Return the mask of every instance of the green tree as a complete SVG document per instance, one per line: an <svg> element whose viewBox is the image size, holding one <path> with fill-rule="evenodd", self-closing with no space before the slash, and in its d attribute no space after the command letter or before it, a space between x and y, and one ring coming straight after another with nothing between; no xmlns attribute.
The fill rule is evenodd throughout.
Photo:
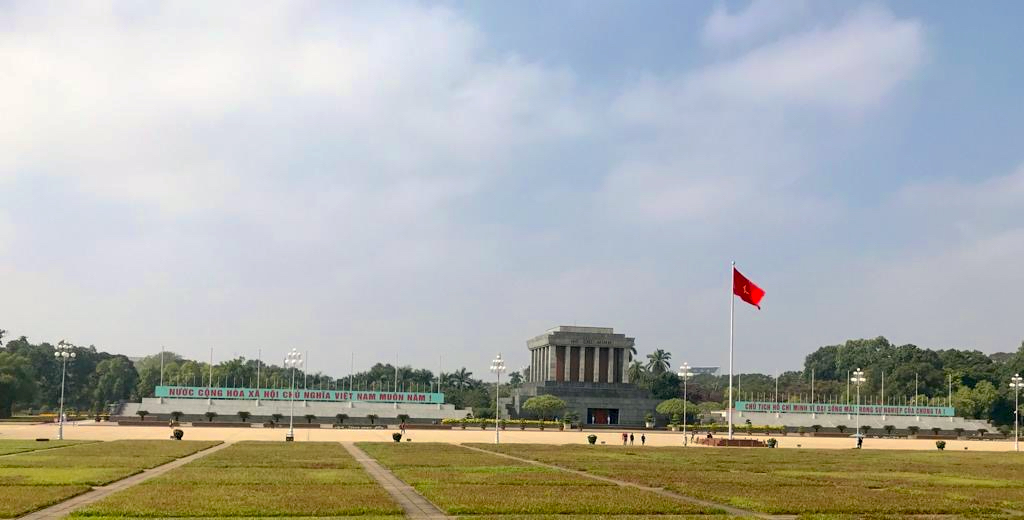
<svg viewBox="0 0 1024 520"><path fill-rule="evenodd" d="M35 395L36 387L30 362L24 357L7 352L0 352L0 418L8 418L12 416L14 403L30 401Z"/></svg>
<svg viewBox="0 0 1024 520"><path fill-rule="evenodd" d="M648 361L647 368L653 376L657 376L668 371L670 367L671 354L663 349L658 349L647 355Z"/></svg>
<svg viewBox="0 0 1024 520"><path fill-rule="evenodd" d="M675 373L668 372L664 372L657 376L653 376L649 384L650 391L655 398L664 400L678 397L681 393L681 381Z"/></svg>
<svg viewBox="0 0 1024 520"><path fill-rule="evenodd" d="M523 405L523 409L543 419L550 419L566 408L566 402L552 395L539 395L528 399Z"/></svg>
<svg viewBox="0 0 1024 520"><path fill-rule="evenodd" d="M520 386L523 382L523 378L522 374L518 371L514 371L509 373L509 385L515 388Z"/></svg>
<svg viewBox="0 0 1024 520"><path fill-rule="evenodd" d="M96 366L95 375L96 381L93 391L93 400L92 409L101 410L111 403L129 399L137 387L138 376L132 363L125 356L117 356L102 361Z"/></svg>
<svg viewBox="0 0 1024 520"><path fill-rule="evenodd" d="M643 384L647 377L647 372L643 365L638 361L633 361L628 365L627 373L629 380L634 384Z"/></svg>

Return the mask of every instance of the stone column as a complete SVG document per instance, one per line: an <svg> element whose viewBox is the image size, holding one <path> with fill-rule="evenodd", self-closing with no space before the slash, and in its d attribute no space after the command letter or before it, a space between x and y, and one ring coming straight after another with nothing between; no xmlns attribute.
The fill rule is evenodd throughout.
<svg viewBox="0 0 1024 520"><path fill-rule="evenodd" d="M530 356L531 360L530 365L531 369L530 374L530 382L536 382L537 363L536 361L537 357L537 353L535 348L530 351Z"/></svg>
<svg viewBox="0 0 1024 520"><path fill-rule="evenodd" d="M629 383L628 369L629 367L628 350L623 348L623 352L622 379L623 383Z"/></svg>
<svg viewBox="0 0 1024 520"><path fill-rule="evenodd" d="M565 351L565 355L562 359L562 381L568 382L573 380L569 369L572 365L572 348L566 345L561 349Z"/></svg>
<svg viewBox="0 0 1024 520"><path fill-rule="evenodd" d="M578 373L578 381L582 383L585 379L585 347L581 347L577 349L579 358Z"/></svg>
<svg viewBox="0 0 1024 520"><path fill-rule="evenodd" d="M590 348L593 354L593 382L598 383L600 380L599 374L600 372L600 349L597 347L587 347Z"/></svg>
<svg viewBox="0 0 1024 520"><path fill-rule="evenodd" d="M615 353L616 349L609 347L608 349L609 355L607 372L608 374L608 382L612 384L615 380L614 377L615 357Z"/></svg>
<svg viewBox="0 0 1024 520"><path fill-rule="evenodd" d="M548 371L549 377L547 378L551 380L555 380L558 378L555 376L557 367L557 363L555 347L550 344L547 348L549 355L549 360Z"/></svg>

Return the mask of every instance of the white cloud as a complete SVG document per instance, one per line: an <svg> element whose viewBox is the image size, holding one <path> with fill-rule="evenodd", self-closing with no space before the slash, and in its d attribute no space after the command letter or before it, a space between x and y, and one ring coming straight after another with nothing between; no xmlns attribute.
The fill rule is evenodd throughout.
<svg viewBox="0 0 1024 520"><path fill-rule="evenodd" d="M748 43L759 38L763 38L802 20L808 13L807 0L752 0L745 9L730 13L724 3L719 3L706 21L701 36L702 44L710 47L723 48Z"/></svg>

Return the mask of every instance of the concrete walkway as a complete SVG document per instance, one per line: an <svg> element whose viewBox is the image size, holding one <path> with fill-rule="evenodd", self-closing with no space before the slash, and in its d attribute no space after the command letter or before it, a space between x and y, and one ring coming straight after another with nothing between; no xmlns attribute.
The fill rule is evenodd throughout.
<svg viewBox="0 0 1024 520"><path fill-rule="evenodd" d="M90 491L44 509L19 517L23 520L41 520L59 518L63 518L75 510L98 501L112 494L158 476L200 458L227 447L230 443L223 443L157 467L148 469L143 472L109 484L104 486L95 487Z"/></svg>
<svg viewBox="0 0 1024 520"><path fill-rule="evenodd" d="M420 494L411 486L398 478L374 459L350 442L344 442L343 446L362 466L392 497L403 509L407 517L411 519L442 519L451 518Z"/></svg>
<svg viewBox="0 0 1024 520"><path fill-rule="evenodd" d="M686 501L704 507L722 510L730 515L742 517L751 517L767 519L794 519L797 515L773 515L756 512L718 503L687 496L660 488L644 486L639 484L615 479L545 463L530 459L523 458L470 446L462 445L463 448L531 464L537 466L553 469L575 474L584 477L602 481L626 487L630 487L654 493L669 498Z"/></svg>

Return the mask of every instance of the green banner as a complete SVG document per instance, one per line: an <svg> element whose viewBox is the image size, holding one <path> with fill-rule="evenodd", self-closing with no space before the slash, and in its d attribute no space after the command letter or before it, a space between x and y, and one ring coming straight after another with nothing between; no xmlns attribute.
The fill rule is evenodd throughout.
<svg viewBox="0 0 1024 520"><path fill-rule="evenodd" d="M845 414L907 416L951 417L955 415L955 410L951 407L927 406L868 405L851 405L820 403L755 402L743 401L736 401L736 411L743 412L795 413Z"/></svg>
<svg viewBox="0 0 1024 520"><path fill-rule="evenodd" d="M172 398L233 399L294 400L333 402L354 401L400 403L418 403L435 404L444 402L444 393L414 392L395 392L300 389L264 389L208 387L156 386L155 397Z"/></svg>

